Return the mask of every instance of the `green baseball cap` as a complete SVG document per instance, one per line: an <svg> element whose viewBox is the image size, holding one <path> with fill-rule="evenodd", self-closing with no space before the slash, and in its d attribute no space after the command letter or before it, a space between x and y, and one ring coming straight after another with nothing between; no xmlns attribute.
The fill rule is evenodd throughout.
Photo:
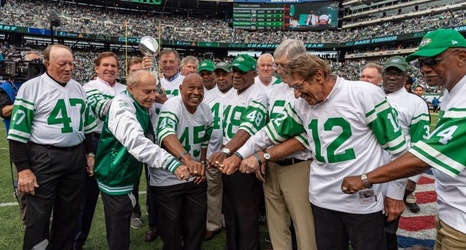
<svg viewBox="0 0 466 250"><path fill-rule="evenodd" d="M248 72L252 70L256 71L256 60L252 57L246 54L240 54L236 56L232 63L231 67L235 67L244 72Z"/></svg>
<svg viewBox="0 0 466 250"><path fill-rule="evenodd" d="M390 67L395 67L401 70L401 71L405 71L408 69L408 65L409 66L404 57L400 56L395 56L390 58L384 63L383 68L385 70Z"/></svg>
<svg viewBox="0 0 466 250"><path fill-rule="evenodd" d="M225 62L221 62L219 63L215 66L214 71L218 70L222 70L226 72L230 72L231 71L230 68L231 68L230 64L229 64Z"/></svg>
<svg viewBox="0 0 466 250"><path fill-rule="evenodd" d="M208 60L205 60L201 61L198 68L198 72L200 72L204 70L204 71L213 72L214 70L214 63L212 61Z"/></svg>
<svg viewBox="0 0 466 250"><path fill-rule="evenodd" d="M417 51L407 56L406 61L410 62L420 57L432 57L438 55L442 53L449 48L462 48L466 47L466 39L458 31L446 29L438 29L425 35L421 41Z"/></svg>

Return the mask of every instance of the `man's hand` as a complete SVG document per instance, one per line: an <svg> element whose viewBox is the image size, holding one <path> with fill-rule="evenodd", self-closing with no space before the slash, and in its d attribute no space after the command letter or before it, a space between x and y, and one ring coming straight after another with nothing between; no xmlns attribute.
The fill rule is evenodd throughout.
<svg viewBox="0 0 466 250"><path fill-rule="evenodd" d="M394 220L400 216L403 212L405 208L403 200L397 200L386 196L384 199L384 210L387 217L387 221L390 222Z"/></svg>
<svg viewBox="0 0 466 250"><path fill-rule="evenodd" d="M155 98L155 102L158 103L162 104L166 102L168 99L168 97L166 95L166 90L162 87L161 89L162 93L160 93L156 92Z"/></svg>
<svg viewBox="0 0 466 250"><path fill-rule="evenodd" d="M241 163L241 158L236 155L233 155L223 160L223 168L222 170L218 169L223 173L229 175L230 175L236 172L238 169Z"/></svg>
<svg viewBox="0 0 466 250"><path fill-rule="evenodd" d="M212 167L218 168L222 173L223 167L220 167L220 166L225 158L225 153L219 151L214 153L210 156L210 157L208 161L209 165L209 168Z"/></svg>
<svg viewBox="0 0 466 250"><path fill-rule="evenodd" d="M26 169L19 172L18 173L18 190L21 192L28 194L35 195L35 188L38 188L39 186L37 182L35 174L29 169Z"/></svg>
<svg viewBox="0 0 466 250"><path fill-rule="evenodd" d="M182 165L176 169L174 173L178 179L179 181L184 180L188 181L190 176L190 173L187 167L188 166Z"/></svg>
<svg viewBox="0 0 466 250"><path fill-rule="evenodd" d="M186 165L189 171L190 175L196 177L194 176L203 175L205 174L205 165L200 162L194 160L190 160L186 162Z"/></svg>
<svg viewBox="0 0 466 250"><path fill-rule="evenodd" d="M362 183L361 176L359 175L357 176L353 176L345 177L343 180L341 187L342 192L346 193L347 194L352 194L360 190L366 189L365 188L363 181Z"/></svg>
<svg viewBox="0 0 466 250"><path fill-rule="evenodd" d="M404 197L405 197L411 194L415 191L416 187L416 182L413 181L408 179L407 185L406 185Z"/></svg>
<svg viewBox="0 0 466 250"><path fill-rule="evenodd" d="M193 181L195 184L199 184L206 180L205 175L205 164L203 163L201 163L201 167L198 173L195 177Z"/></svg>
<svg viewBox="0 0 466 250"><path fill-rule="evenodd" d="M87 165L86 169L89 174L89 176L93 176L94 174L94 170L95 156L86 156L87 164Z"/></svg>
<svg viewBox="0 0 466 250"><path fill-rule="evenodd" d="M144 56L143 58L142 65L143 69L147 70L154 66L153 63L153 61L154 57L148 56Z"/></svg>

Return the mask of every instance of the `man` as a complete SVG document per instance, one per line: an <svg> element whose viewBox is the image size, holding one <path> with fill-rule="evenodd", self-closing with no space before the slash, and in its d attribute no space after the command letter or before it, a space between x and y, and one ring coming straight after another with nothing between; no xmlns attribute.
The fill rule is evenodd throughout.
<svg viewBox="0 0 466 250"><path fill-rule="evenodd" d="M199 68L198 72L203 81L204 86L207 91L212 90L215 86L215 76L213 70L214 72L214 64L212 61L208 60L204 60L199 64Z"/></svg>
<svg viewBox="0 0 466 250"><path fill-rule="evenodd" d="M315 226L317 249L347 249L350 241L354 249L386 249L382 212L383 205L382 187L377 187L359 196L348 197L338 196L338 178L346 172L363 172L366 168L371 169L384 160L384 151L396 155L404 151L406 144L400 131L394 128L398 126L396 118L393 122L386 117L394 112L388 103L382 90L374 85L362 82L356 84L330 74L329 66L321 59L314 55L302 55L288 64L287 69L291 84L295 90L295 96L300 97L293 105L286 108L287 116L279 122L271 122L265 127L267 138L253 138L261 141L263 145L282 142L305 131L313 158L309 183L309 198L311 203ZM391 206L390 198L386 197L385 209L391 221L400 215ZM394 193L402 196L404 189L404 183L391 183L387 193Z"/></svg>
<svg viewBox="0 0 466 250"><path fill-rule="evenodd" d="M388 59L383 66L383 88L388 100L390 104L396 112L396 115L390 116L389 119L398 117L399 128L404 136L408 147L416 142L424 136L429 134L430 126L428 110L425 102L420 98L407 92L404 87L407 76L408 64L403 56L395 56ZM398 228L399 217L391 222L386 221L385 229L387 241L387 250L398 250L398 245L396 232ZM416 184L421 175L409 180L407 186L405 193L411 193L415 190ZM403 212L404 208L401 197L390 197L398 200L398 209ZM408 208L415 209L413 204L407 203ZM412 212L420 212L418 210Z"/></svg>
<svg viewBox="0 0 466 250"><path fill-rule="evenodd" d="M84 179L83 177L87 161L89 175L93 174L94 157L90 154L93 150L90 133L97 127L88 107L85 92L79 83L71 79L73 68L73 59L71 50L64 45L56 44L47 46L44 52L44 60L47 70L45 74L30 80L23 84L17 95L13 109L11 127L8 137L10 143L11 157L16 166L18 173L18 190L25 193L27 206L26 213L26 226L24 236L23 249L28 250L40 243L49 240L48 249L68 249L73 242L74 230L79 210L79 196ZM51 233L49 227L52 208L54 212ZM86 148L83 147L83 142L86 137ZM86 160L86 152L89 154Z"/></svg>
<svg viewBox="0 0 466 250"><path fill-rule="evenodd" d="M297 249L316 249L314 225L308 190L309 186L310 162L311 155L309 150L304 149L302 144L307 144L305 134L297 136L296 142L302 146L303 150L276 160L270 160L274 156L273 148L262 147L255 138L259 136L267 137L266 133L261 136L262 130L248 140L246 144L236 152L245 157L252 155L250 160L257 162L256 153L263 164L267 163L263 186L264 190L267 213L267 221L273 249L292 249L292 233L289 228L292 224L296 233ZM272 122L278 122L283 119L286 114L284 110L286 106L291 105L296 101L293 90L287 83L281 83L266 91L269 100L268 104L269 117ZM307 53L304 45L300 40L287 39L278 46L274 53L278 65L286 65L298 56ZM281 79L290 80L285 74L285 70L280 66L276 69ZM238 156L233 155L231 158L238 157L237 164L241 161ZM265 159L264 155L268 155Z"/></svg>
<svg viewBox="0 0 466 250"><path fill-rule="evenodd" d="M182 182L174 177L169 171L162 169L151 169L150 178L150 188L154 198L158 215L158 226L164 249L170 250L183 249L200 249L204 238L204 228L206 220L207 202L207 184L205 180L205 164L208 144L212 130L213 120L209 105L203 102L204 88L201 77L195 73L186 76L180 88L180 96L167 100L162 107L158 123L158 140L163 147L191 170L189 171L195 174L186 182Z"/></svg>
<svg viewBox="0 0 466 250"><path fill-rule="evenodd" d="M382 82L382 70L383 70L381 66L375 63L367 63L362 69L360 76L360 81L365 81L373 84L377 86L380 86Z"/></svg>
<svg viewBox="0 0 466 250"><path fill-rule="evenodd" d="M186 76L192 73L194 73L198 72L199 61L196 57L192 56L186 56L181 60L180 67L180 74L184 76Z"/></svg>
<svg viewBox="0 0 466 250"><path fill-rule="evenodd" d="M439 106L440 103L439 98L435 97L432 99L433 112L437 112L437 110Z"/></svg>
<svg viewBox="0 0 466 250"><path fill-rule="evenodd" d="M160 54L160 63L163 76L160 80L163 88L165 89L167 97L170 98L179 95L179 88L184 78L184 76L180 74L179 69L180 61L178 52L175 50L163 49Z"/></svg>
<svg viewBox="0 0 466 250"><path fill-rule="evenodd" d="M233 78L233 86L236 90L225 103L225 107L223 113L223 148L218 152L213 153L209 159L209 164L213 167L217 167L223 173L228 175L223 175L224 201L224 209L225 223L227 234L227 245L228 249L259 249L259 212L261 185L254 175L246 174L238 172L234 173L230 171L228 167L222 164L224 158L229 157L247 141L251 135L253 135L264 126L267 119L267 97L257 85L254 85L254 78L256 75L256 62L251 56L244 54L239 54L235 58L231 66Z"/></svg>
<svg viewBox="0 0 466 250"><path fill-rule="evenodd" d="M277 80L277 78L273 76L275 71L273 68L274 57L270 54L269 53L265 53L260 56L257 61L257 70L258 74L255 78L255 84L261 87L264 91L267 89L272 87L273 85Z"/></svg>
<svg viewBox="0 0 466 250"><path fill-rule="evenodd" d="M428 86L442 86L446 89L440 117L435 130L416 143L408 152L397 159L366 174L365 184L359 176L345 177L341 186L342 191L346 193L352 193L374 184L381 183L399 178L403 178L419 174L432 167L437 195L437 214L435 222L437 233L435 243L435 249L442 250L462 250L466 244L466 209L464 201L466 197L466 178L464 146L466 127L466 117L463 113L466 108L466 102L464 98L466 91L466 39L458 32L453 30L439 29L425 35L422 40L417 51L406 58L408 62L415 60L414 65L419 68Z"/></svg>
<svg viewBox="0 0 466 250"><path fill-rule="evenodd" d="M408 93L412 93L412 89L411 88L414 82L413 78L409 76L408 76L405 84L405 88Z"/></svg>
<svg viewBox="0 0 466 250"><path fill-rule="evenodd" d="M143 69L142 63L143 59L139 57L134 57L129 60L128 65L127 72L130 73L135 72L135 71Z"/></svg>
<svg viewBox="0 0 466 250"><path fill-rule="evenodd" d="M93 115L96 119L97 125L97 129L93 135L93 142L95 147L97 147L103 125L113 98L116 95L126 90L124 85L118 82L116 79L118 75L118 56L112 52L103 52L98 55L94 62L94 69L97 76L96 79L86 83L83 87L86 92L89 105ZM99 194L99 189L94 176L85 175L83 190L81 197L80 212L76 226L76 230L74 248L78 249L82 248L86 241L89 234L92 223L93 217Z"/></svg>
<svg viewBox="0 0 466 250"><path fill-rule="evenodd" d="M156 96L156 79L149 71L140 70L128 75L127 91L119 94L113 98L100 136L95 163L95 177L100 190L104 207L105 219L109 249L129 249L130 227L130 220L133 208L136 202L132 193L134 185L139 178L144 163L151 168L162 168L174 173L179 180L187 180L190 174L187 168L155 143L155 131L153 125L157 118L153 106Z"/></svg>
<svg viewBox="0 0 466 250"><path fill-rule="evenodd" d="M229 63L221 62L216 65L214 69L214 87L209 90L208 87L210 83L205 81L204 82L205 91L204 102L209 104L210 106L213 117L213 128L207 152L207 160L214 152L218 152L222 148L223 138L222 122L223 120L223 111L224 103L229 99L231 94L235 91L232 87L232 76ZM216 167L211 167L206 169L207 189L207 218L205 240L209 240L222 231L223 224L222 205L223 189L222 174ZM201 63L201 70L203 67L203 63Z"/></svg>
<svg viewBox="0 0 466 250"><path fill-rule="evenodd" d="M18 91L22 84L21 82L16 82L12 83L8 81L6 81L0 84L0 115L3 119L5 126L7 136L8 134L10 125L11 115L13 108L13 104L17 95ZM23 193L15 189L15 194L17 198L19 204L20 214L20 218L22 222L24 226L26 222L25 214L26 216L26 202L25 197ZM28 62L35 60L40 60L40 54L36 51L29 51L24 55L24 60Z"/></svg>

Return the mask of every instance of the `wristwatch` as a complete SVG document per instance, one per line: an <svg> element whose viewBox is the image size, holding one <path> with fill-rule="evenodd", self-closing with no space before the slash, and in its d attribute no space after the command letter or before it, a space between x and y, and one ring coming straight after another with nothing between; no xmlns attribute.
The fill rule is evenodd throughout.
<svg viewBox="0 0 466 250"><path fill-rule="evenodd" d="M365 188L371 188L372 186L373 185L369 183L367 176L367 174L363 174L362 176L361 174L361 179L364 184Z"/></svg>
<svg viewBox="0 0 466 250"><path fill-rule="evenodd" d="M263 154L265 161L265 162L269 161L271 157L269 153L265 150L263 150Z"/></svg>
<svg viewBox="0 0 466 250"><path fill-rule="evenodd" d="M221 153L222 151L228 158L231 154L231 150L225 147L221 149Z"/></svg>

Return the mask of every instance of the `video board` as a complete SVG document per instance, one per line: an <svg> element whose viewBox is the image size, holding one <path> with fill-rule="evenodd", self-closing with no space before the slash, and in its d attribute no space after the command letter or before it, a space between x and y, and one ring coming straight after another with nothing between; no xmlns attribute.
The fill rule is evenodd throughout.
<svg viewBox="0 0 466 250"><path fill-rule="evenodd" d="M269 2L244 2L235 1L233 5L233 28L248 30L260 30L264 29L271 30L312 30L335 29L339 27L339 1L293 1L293 3L280 3L280 0L269 0Z"/></svg>

